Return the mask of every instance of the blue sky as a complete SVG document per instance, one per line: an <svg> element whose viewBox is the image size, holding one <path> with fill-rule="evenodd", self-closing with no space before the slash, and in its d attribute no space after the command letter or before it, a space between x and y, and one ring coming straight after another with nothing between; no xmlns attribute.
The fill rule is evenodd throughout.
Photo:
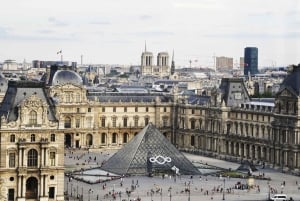
<svg viewBox="0 0 300 201"><path fill-rule="evenodd" d="M10 0L1 3L0 22L0 62L9 59L14 59L21 63L24 59L29 62L36 59L43 60L60 60L56 52L62 49L64 60L80 62L80 56L83 55L83 63L120 64L140 64L140 57L146 42L148 51L154 52L155 57L158 52L167 51L171 55L174 48L176 65L189 66L189 59L194 61L192 65L199 66L213 66L213 55L233 57L236 62L243 53L244 47L249 46L259 47L259 66L283 66L300 63L300 0L150 0L44 0Z"/></svg>

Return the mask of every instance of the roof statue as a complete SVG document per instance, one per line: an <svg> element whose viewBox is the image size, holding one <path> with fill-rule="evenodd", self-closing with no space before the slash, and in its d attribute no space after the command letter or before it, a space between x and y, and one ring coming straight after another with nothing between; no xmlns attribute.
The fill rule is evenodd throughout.
<svg viewBox="0 0 300 201"><path fill-rule="evenodd" d="M157 173L170 173L187 174L191 175L200 174L199 170L180 152L177 149L154 125L150 123L141 131L127 144L110 158L101 168L104 170L117 174L122 175L150 175Z"/></svg>

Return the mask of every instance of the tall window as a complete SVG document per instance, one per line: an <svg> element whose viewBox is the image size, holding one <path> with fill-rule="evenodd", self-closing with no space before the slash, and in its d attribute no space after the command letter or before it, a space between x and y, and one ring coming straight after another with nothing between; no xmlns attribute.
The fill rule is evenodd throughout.
<svg viewBox="0 0 300 201"><path fill-rule="evenodd" d="M105 112L105 107L102 107L102 112Z"/></svg>
<svg viewBox="0 0 300 201"><path fill-rule="evenodd" d="M138 123L139 117L138 116L134 116L134 127L138 127Z"/></svg>
<svg viewBox="0 0 300 201"><path fill-rule="evenodd" d="M77 103L81 102L80 101L80 94L76 94L76 97L75 98Z"/></svg>
<svg viewBox="0 0 300 201"><path fill-rule="evenodd" d="M116 112L116 107L113 107L113 112Z"/></svg>
<svg viewBox="0 0 300 201"><path fill-rule="evenodd" d="M87 120L87 128L92 128L92 117L87 117L86 122Z"/></svg>
<svg viewBox="0 0 300 201"><path fill-rule="evenodd" d="M135 107L135 112L138 112L138 107Z"/></svg>
<svg viewBox="0 0 300 201"><path fill-rule="evenodd" d="M32 125L36 125L37 123L37 113L35 111L31 111L29 114L29 124Z"/></svg>
<svg viewBox="0 0 300 201"><path fill-rule="evenodd" d="M101 127L105 127L106 123L105 119L106 120L105 116L104 118L103 116L101 119Z"/></svg>
<svg viewBox="0 0 300 201"><path fill-rule="evenodd" d="M127 143L128 141L128 133L124 133L123 136L123 143Z"/></svg>
<svg viewBox="0 0 300 201"><path fill-rule="evenodd" d="M10 142L15 142L15 135L13 134L11 135L10 136Z"/></svg>
<svg viewBox="0 0 300 201"><path fill-rule="evenodd" d="M50 166L55 166L55 159L56 153L54 152L50 152Z"/></svg>
<svg viewBox="0 0 300 201"><path fill-rule="evenodd" d="M104 144L106 143L106 133L102 133L101 136L101 143Z"/></svg>
<svg viewBox="0 0 300 201"><path fill-rule="evenodd" d="M145 119L145 126L149 124L149 117L147 117L149 116L145 117L144 121Z"/></svg>
<svg viewBox="0 0 300 201"><path fill-rule="evenodd" d="M149 108L147 106L145 109L146 112L149 112Z"/></svg>
<svg viewBox="0 0 300 201"><path fill-rule="evenodd" d="M116 121L117 117L113 116L115 117L112 117L112 127L116 127Z"/></svg>
<svg viewBox="0 0 300 201"><path fill-rule="evenodd" d="M164 112L167 112L167 108L165 106L164 108Z"/></svg>
<svg viewBox="0 0 300 201"><path fill-rule="evenodd" d="M35 134L31 134L31 142L35 142Z"/></svg>
<svg viewBox="0 0 300 201"><path fill-rule="evenodd" d="M51 134L50 136L50 140L51 142L55 142L55 134Z"/></svg>
<svg viewBox="0 0 300 201"><path fill-rule="evenodd" d="M124 112L127 112L127 107L124 107Z"/></svg>
<svg viewBox="0 0 300 201"><path fill-rule="evenodd" d="M163 117L163 127L167 127L168 125L168 118L167 117Z"/></svg>
<svg viewBox="0 0 300 201"><path fill-rule="evenodd" d="M191 123L191 129L195 129L195 120L193 118L190 123Z"/></svg>
<svg viewBox="0 0 300 201"><path fill-rule="evenodd" d="M77 118L76 121L76 126L75 124L76 128L80 128L80 118Z"/></svg>
<svg viewBox="0 0 300 201"><path fill-rule="evenodd" d="M117 143L117 133L113 133L112 136L112 142L113 144Z"/></svg>
<svg viewBox="0 0 300 201"><path fill-rule="evenodd" d="M128 121L128 117L124 117L123 120L123 127L127 127L128 125L127 126Z"/></svg>
<svg viewBox="0 0 300 201"><path fill-rule="evenodd" d="M15 167L15 153L9 153L9 168L11 168Z"/></svg>
<svg viewBox="0 0 300 201"><path fill-rule="evenodd" d="M195 144L195 136L191 136L191 146L194 146Z"/></svg>
<svg viewBox="0 0 300 201"><path fill-rule="evenodd" d="M70 98L70 94L68 93L65 94L66 103L70 103L71 102Z"/></svg>
<svg viewBox="0 0 300 201"><path fill-rule="evenodd" d="M71 118L67 117L65 118L64 127L67 128L71 128Z"/></svg>
<svg viewBox="0 0 300 201"><path fill-rule="evenodd" d="M91 112L91 108L88 108L88 112Z"/></svg>
<svg viewBox="0 0 300 201"><path fill-rule="evenodd" d="M38 164L38 154L36 150L34 149L32 149L28 151L27 164L28 167L36 167Z"/></svg>

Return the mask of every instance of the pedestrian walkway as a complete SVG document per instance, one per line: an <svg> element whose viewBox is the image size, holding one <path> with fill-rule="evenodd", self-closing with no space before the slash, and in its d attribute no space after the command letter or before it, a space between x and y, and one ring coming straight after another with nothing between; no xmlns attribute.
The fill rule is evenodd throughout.
<svg viewBox="0 0 300 201"><path fill-rule="evenodd" d="M300 178L292 175L284 174L274 170L266 168L264 169L259 168L255 175L263 174L272 180L254 180L253 188L249 189L246 188L248 180L243 178L234 178L214 176L197 176L185 175L174 177L170 176L162 177L155 177L139 176L127 177L96 184L89 184L67 177L65 179L65 193L73 197L69 200L75 200L82 197L84 201L107 200L143 200L179 201L188 200L192 201L207 200L230 200L234 201L241 200L267 200L270 192L284 193L296 200L300 200L300 193L299 186ZM117 151L115 150L67 150L65 156L65 161L66 171L71 171L82 169L87 169L99 166ZM238 164L191 154L184 154L192 161L198 161L210 165L228 169L228 168L235 169L240 165Z"/></svg>

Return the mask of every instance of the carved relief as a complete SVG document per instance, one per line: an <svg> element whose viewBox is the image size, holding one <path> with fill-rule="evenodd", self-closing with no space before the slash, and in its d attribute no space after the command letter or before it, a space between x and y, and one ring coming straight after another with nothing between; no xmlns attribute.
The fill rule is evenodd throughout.
<svg viewBox="0 0 300 201"><path fill-rule="evenodd" d="M7 196L7 189L5 185L4 179L2 178L0 178L0 200L6 201L7 199L6 194Z"/></svg>

